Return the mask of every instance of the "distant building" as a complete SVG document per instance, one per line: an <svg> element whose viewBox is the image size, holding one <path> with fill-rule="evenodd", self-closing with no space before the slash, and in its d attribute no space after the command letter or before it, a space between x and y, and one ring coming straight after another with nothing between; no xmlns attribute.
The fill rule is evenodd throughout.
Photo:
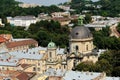
<svg viewBox="0 0 120 80"><path fill-rule="evenodd" d="M104 20L105 18L101 16L91 16L92 18L92 22L97 21Z"/></svg>
<svg viewBox="0 0 120 80"><path fill-rule="evenodd" d="M26 27L27 30L30 25L31 24L35 24L37 21L35 16L17 16L13 18L11 17L7 17L7 19L8 23L9 23L13 26L17 26Z"/></svg>
<svg viewBox="0 0 120 80"><path fill-rule="evenodd" d="M0 19L0 27L4 27L4 24L2 23L2 19Z"/></svg>
<svg viewBox="0 0 120 80"><path fill-rule="evenodd" d="M68 12L55 12L51 14L52 18L56 18L65 17L70 17L70 13Z"/></svg>
<svg viewBox="0 0 120 80"><path fill-rule="evenodd" d="M68 12L55 12L51 14L52 18L51 19L55 21L58 21L62 26L67 25L71 22L70 15L70 13Z"/></svg>
<svg viewBox="0 0 120 80"><path fill-rule="evenodd" d="M14 39L13 41L5 43L9 51L12 51L23 50L31 48L36 47L38 46L38 42L36 40L32 39L15 39L17 40Z"/></svg>
<svg viewBox="0 0 120 80"><path fill-rule="evenodd" d="M70 6L65 6L62 5L58 6L58 7L66 11L70 11Z"/></svg>
<svg viewBox="0 0 120 80"><path fill-rule="evenodd" d="M57 21L62 25L60 26L64 26L67 25L71 22L70 18L62 17L54 17L56 18L52 18L52 20Z"/></svg>
<svg viewBox="0 0 120 80"><path fill-rule="evenodd" d="M47 14L43 13L39 13L41 14L38 14L38 21L45 20L51 20L51 17Z"/></svg>
<svg viewBox="0 0 120 80"><path fill-rule="evenodd" d="M85 27L91 27L95 29L96 31L101 30L106 27L110 27L118 23L120 21L114 20L99 20L95 21L93 23L87 24L86 23Z"/></svg>
<svg viewBox="0 0 120 80"><path fill-rule="evenodd" d="M36 40L28 38L24 39L14 39L11 34L0 34L0 43L4 43L4 44L9 51L12 52L10 51L24 50L31 48L36 47L38 46L38 42Z"/></svg>
<svg viewBox="0 0 120 80"><path fill-rule="evenodd" d="M28 8L40 6L41 5L33 4L21 3L23 4L19 4L18 6L24 8Z"/></svg>

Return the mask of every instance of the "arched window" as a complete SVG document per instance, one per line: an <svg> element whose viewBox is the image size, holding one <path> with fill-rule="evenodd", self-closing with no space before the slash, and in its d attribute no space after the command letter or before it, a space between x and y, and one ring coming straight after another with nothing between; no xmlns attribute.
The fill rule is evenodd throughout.
<svg viewBox="0 0 120 80"><path fill-rule="evenodd" d="M86 45L86 52L88 49L88 45Z"/></svg>
<svg viewBox="0 0 120 80"><path fill-rule="evenodd" d="M80 49L79 48L76 44L76 48L75 46L76 51Z"/></svg>
<svg viewBox="0 0 120 80"><path fill-rule="evenodd" d="M36 71L36 69L37 68L33 67L33 71Z"/></svg>

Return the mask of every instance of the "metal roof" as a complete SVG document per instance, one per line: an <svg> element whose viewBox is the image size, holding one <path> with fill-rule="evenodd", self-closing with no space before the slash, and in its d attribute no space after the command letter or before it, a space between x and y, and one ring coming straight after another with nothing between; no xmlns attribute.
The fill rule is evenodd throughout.
<svg viewBox="0 0 120 80"><path fill-rule="evenodd" d="M95 78L101 74L102 73L92 72L86 72L72 71L67 71L64 77L62 78L65 80L91 80Z"/></svg>
<svg viewBox="0 0 120 80"><path fill-rule="evenodd" d="M46 50L46 48L38 47L34 48L33 48L25 50L17 51L11 52L9 53L19 59L25 58L26 59L36 59L37 60L42 59L43 55L42 53L41 55L39 51L42 50Z"/></svg>
<svg viewBox="0 0 120 80"><path fill-rule="evenodd" d="M19 59L16 58L7 53L4 53L0 54L0 66L17 66L19 62Z"/></svg>
<svg viewBox="0 0 120 80"><path fill-rule="evenodd" d="M90 31L87 27L81 26L76 26L78 27L73 28L70 35L72 39L82 39L91 38L92 36L92 35Z"/></svg>

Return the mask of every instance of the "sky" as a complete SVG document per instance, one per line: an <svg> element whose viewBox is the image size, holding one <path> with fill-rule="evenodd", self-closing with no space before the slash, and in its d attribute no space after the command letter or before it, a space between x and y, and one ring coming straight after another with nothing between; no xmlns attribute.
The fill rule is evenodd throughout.
<svg viewBox="0 0 120 80"><path fill-rule="evenodd" d="M31 3L43 5L48 6L53 4L57 4L67 2L69 0L15 0L18 1L26 3ZM97 0L92 0L95 1L99 1Z"/></svg>

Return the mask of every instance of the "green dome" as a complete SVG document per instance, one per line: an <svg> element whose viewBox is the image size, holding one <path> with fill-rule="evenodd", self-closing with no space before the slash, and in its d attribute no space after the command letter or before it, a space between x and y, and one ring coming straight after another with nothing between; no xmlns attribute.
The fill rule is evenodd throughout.
<svg viewBox="0 0 120 80"><path fill-rule="evenodd" d="M47 47L50 48L56 48L56 44L55 43L51 41L48 45Z"/></svg>

